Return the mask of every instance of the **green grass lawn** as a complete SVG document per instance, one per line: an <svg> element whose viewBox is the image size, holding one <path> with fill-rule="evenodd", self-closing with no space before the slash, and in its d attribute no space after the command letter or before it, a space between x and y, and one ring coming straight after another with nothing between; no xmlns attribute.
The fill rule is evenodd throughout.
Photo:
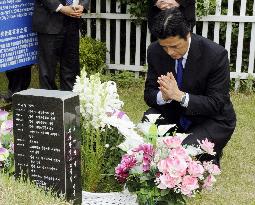
<svg viewBox="0 0 255 205"><path fill-rule="evenodd" d="M0 173L0 205L66 205L70 204L66 202L61 198L56 198L49 194L47 194L42 190L29 183L19 182L19 183L12 178L8 178Z"/></svg>
<svg viewBox="0 0 255 205"><path fill-rule="evenodd" d="M218 180L214 188L211 192L204 192L197 198L188 200L188 205L255 205L255 122L255 94L240 94L232 93L232 99L237 115L237 126L232 138L224 150L224 154L221 163L222 173L218 178ZM46 204L65 204L62 202L57 202L48 196L43 195L29 185L20 184L11 180L10 181L0 175L0 205L19 204L29 205ZM124 109L134 122L139 122L143 114L147 107L143 100L143 85L119 89L120 98L125 102ZM0 87L4 86L4 76L0 73ZM37 87L36 83L32 84L32 86ZM28 201L35 197L31 203Z"/></svg>

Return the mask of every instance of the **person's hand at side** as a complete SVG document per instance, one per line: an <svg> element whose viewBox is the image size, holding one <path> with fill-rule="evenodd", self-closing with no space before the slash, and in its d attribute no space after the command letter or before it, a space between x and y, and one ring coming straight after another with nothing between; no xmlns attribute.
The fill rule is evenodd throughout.
<svg viewBox="0 0 255 205"><path fill-rule="evenodd" d="M178 3L174 0L158 0L156 3L156 5L159 9L164 10L174 7L179 7L179 3Z"/></svg>
<svg viewBox="0 0 255 205"><path fill-rule="evenodd" d="M75 14L77 17L81 17L84 10L84 7L81 5L76 5L78 6L74 6L73 8L75 12Z"/></svg>
<svg viewBox="0 0 255 205"><path fill-rule="evenodd" d="M172 100L176 100L174 101L180 102L182 98L185 93L179 90L177 83L172 73L167 73L167 76L162 76L158 78L158 82L160 87L159 88L162 93L162 96L165 101Z"/></svg>
<svg viewBox="0 0 255 205"><path fill-rule="evenodd" d="M82 16L83 6L79 5L74 7L70 6L63 6L60 10L60 12L64 14L65 15L75 18L80 18Z"/></svg>

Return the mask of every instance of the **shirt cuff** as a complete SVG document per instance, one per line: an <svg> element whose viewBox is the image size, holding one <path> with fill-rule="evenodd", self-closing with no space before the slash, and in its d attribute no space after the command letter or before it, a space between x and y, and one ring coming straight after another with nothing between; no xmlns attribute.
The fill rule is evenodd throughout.
<svg viewBox="0 0 255 205"><path fill-rule="evenodd" d="M187 108L189 103L189 94L187 93L185 93L186 97L184 103L180 106Z"/></svg>
<svg viewBox="0 0 255 205"><path fill-rule="evenodd" d="M162 96L162 92L160 90L157 94L157 104L159 105L163 105L167 103L170 103L172 100L165 101Z"/></svg>
<svg viewBox="0 0 255 205"><path fill-rule="evenodd" d="M59 12L60 10L63 6L61 3L56 10L56 12Z"/></svg>

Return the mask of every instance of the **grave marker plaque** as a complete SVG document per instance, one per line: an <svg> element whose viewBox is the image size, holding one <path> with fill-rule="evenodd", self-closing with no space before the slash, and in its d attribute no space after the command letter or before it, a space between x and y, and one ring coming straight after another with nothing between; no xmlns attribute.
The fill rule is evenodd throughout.
<svg viewBox="0 0 255 205"><path fill-rule="evenodd" d="M67 200L74 200L75 204L81 204L81 188L80 149L80 135L79 96L73 92L65 91L57 91L34 89L30 89L14 94L13 99L14 131L15 157L15 169L16 176L21 176L21 172L26 175L39 186L47 190L51 188L58 193L66 194Z"/></svg>

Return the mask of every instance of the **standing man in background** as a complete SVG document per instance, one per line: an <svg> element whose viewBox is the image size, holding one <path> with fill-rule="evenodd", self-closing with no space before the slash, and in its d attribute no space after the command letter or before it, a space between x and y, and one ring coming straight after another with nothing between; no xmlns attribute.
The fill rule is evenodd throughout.
<svg viewBox="0 0 255 205"><path fill-rule="evenodd" d="M35 5L33 17L33 29L38 35L38 42L39 48L38 52L39 56L39 72L40 88L44 89L55 90L57 89L55 81L57 63L60 62L60 90L67 90L72 91L76 76L80 74L79 53L79 35L80 19L84 10L89 8L90 0L80 0L78 3L77 0L35 0Z"/></svg>
<svg viewBox="0 0 255 205"><path fill-rule="evenodd" d="M153 19L160 11L168 9L173 7L177 7L179 8L191 30L192 30L196 23L196 19L195 8L196 1L194 0L148 0L148 26L151 32L152 23Z"/></svg>

